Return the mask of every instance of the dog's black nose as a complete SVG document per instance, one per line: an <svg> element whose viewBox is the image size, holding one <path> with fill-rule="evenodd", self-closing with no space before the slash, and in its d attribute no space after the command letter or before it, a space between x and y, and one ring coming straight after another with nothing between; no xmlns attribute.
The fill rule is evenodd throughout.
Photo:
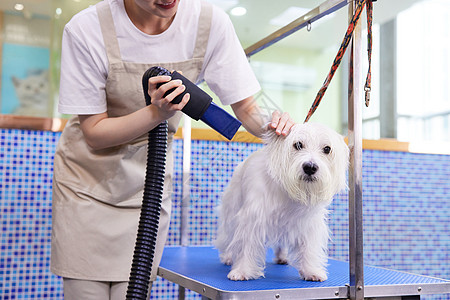
<svg viewBox="0 0 450 300"><path fill-rule="evenodd" d="M306 174L311 176L312 175L316 173L318 169L318 167L315 163L311 162L307 162L303 164L303 169Z"/></svg>

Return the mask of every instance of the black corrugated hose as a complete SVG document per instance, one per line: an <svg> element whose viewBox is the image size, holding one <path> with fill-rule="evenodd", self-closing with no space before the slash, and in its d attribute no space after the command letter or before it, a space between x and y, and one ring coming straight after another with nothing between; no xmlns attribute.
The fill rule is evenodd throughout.
<svg viewBox="0 0 450 300"><path fill-rule="evenodd" d="M149 285L159 223L163 190L165 173L165 165L167 145L167 139L168 125L166 120L148 133L148 149L144 192L136 241L126 297L127 300L147 300ZM148 94L148 79L153 76L164 75L170 75L166 69L154 67L146 71L143 76L143 87L147 105L151 105L151 100Z"/></svg>

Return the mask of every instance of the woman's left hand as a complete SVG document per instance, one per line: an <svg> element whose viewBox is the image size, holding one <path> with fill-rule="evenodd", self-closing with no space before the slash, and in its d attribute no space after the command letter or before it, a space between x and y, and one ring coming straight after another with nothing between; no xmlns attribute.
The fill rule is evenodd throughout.
<svg viewBox="0 0 450 300"><path fill-rule="evenodd" d="M280 135L287 136L291 128L295 123L288 113L287 112L281 113L278 111L274 111L272 114L272 119L270 125L269 123L269 128L275 131L277 135Z"/></svg>

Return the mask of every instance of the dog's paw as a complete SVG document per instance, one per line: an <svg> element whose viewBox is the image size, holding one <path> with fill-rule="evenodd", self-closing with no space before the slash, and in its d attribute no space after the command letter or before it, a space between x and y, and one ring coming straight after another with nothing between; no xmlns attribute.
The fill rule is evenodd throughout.
<svg viewBox="0 0 450 300"><path fill-rule="evenodd" d="M328 279L327 275L325 270L317 270L314 272L305 272L299 271L301 278L307 281L317 281L322 282Z"/></svg>
<svg viewBox="0 0 450 300"><path fill-rule="evenodd" d="M263 272L258 272L254 274L251 274L243 271L239 269L232 269L228 274L228 279L235 281L241 281L255 279L265 276Z"/></svg>

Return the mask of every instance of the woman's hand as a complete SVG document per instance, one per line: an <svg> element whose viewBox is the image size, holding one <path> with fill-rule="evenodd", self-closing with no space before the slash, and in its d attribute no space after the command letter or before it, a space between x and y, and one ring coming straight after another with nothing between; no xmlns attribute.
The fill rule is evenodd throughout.
<svg viewBox="0 0 450 300"><path fill-rule="evenodd" d="M272 119L270 125L269 123L269 128L273 130L275 130L276 134L286 136L289 132L291 128L295 123L287 112L281 113L278 111L274 111L272 114Z"/></svg>
<svg viewBox="0 0 450 300"><path fill-rule="evenodd" d="M171 77L166 75L162 76L149 77L149 84L148 93L152 100L152 105L158 107L158 112L162 120L166 120L173 116L177 112L184 108L184 107L190 98L190 94L186 93L183 97L180 103L176 104L171 103L177 96L184 92L185 88L181 80L171 80ZM165 97L166 92L173 89L175 89ZM159 83L162 85L158 88Z"/></svg>

